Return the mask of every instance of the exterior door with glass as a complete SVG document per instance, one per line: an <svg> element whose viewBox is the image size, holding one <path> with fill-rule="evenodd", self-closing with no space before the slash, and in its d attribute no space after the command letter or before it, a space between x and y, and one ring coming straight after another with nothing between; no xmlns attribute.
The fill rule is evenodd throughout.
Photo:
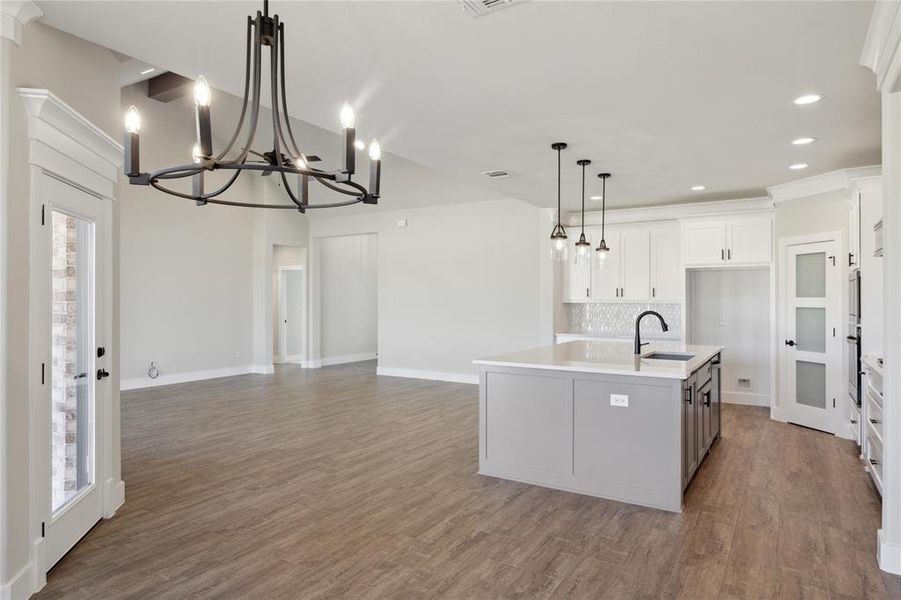
<svg viewBox="0 0 901 600"><path fill-rule="evenodd" d="M785 250L784 323L782 392L785 402L787 421L836 434L839 423L839 402L843 371L841 367L843 339L841 317L841 265L838 240L787 245Z"/></svg>
<svg viewBox="0 0 901 600"><path fill-rule="evenodd" d="M42 205L40 226L35 228L34 307L37 351L41 365L41 384L38 388L36 408L36 495L44 538L41 565L46 573L103 515L101 463L108 451L100 435L103 405L109 401L109 349L105 347L111 324L109 314L110 266L110 203L48 176L41 176L40 183Z"/></svg>

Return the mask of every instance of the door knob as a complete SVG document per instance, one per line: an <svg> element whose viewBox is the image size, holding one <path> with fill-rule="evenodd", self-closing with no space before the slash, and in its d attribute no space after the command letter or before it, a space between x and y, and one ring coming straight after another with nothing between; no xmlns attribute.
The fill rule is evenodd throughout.
<svg viewBox="0 0 901 600"><path fill-rule="evenodd" d="M97 379L98 381L109 376L110 374L109 372L102 368L97 370Z"/></svg>
<svg viewBox="0 0 901 600"><path fill-rule="evenodd" d="M792 347L796 345L794 340L786 340L785 343L785 345L789 346L793 346Z"/></svg>

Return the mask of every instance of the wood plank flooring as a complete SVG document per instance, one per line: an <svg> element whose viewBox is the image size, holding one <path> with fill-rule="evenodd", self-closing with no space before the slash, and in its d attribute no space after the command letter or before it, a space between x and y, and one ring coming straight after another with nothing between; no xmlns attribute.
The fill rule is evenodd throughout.
<svg viewBox="0 0 901 600"><path fill-rule="evenodd" d="M860 466L853 443L811 430L770 421L765 409L728 405L723 410L723 434L687 492L687 509L680 515L478 476L476 386L374 376L374 362L310 370L285 365L272 376L251 375L129 392L123 395L123 467L128 499L115 518L100 522L51 572L38 599L364 598L901 598L901 579L879 572L875 557L876 530L880 522L878 497Z"/></svg>

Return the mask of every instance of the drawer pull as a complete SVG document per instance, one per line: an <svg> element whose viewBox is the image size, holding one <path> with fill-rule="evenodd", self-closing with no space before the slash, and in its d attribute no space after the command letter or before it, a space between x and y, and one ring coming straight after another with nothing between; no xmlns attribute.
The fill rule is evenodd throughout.
<svg viewBox="0 0 901 600"><path fill-rule="evenodd" d="M853 419L851 419L850 422L852 424L857 424L857 421Z"/></svg>
<svg viewBox="0 0 901 600"><path fill-rule="evenodd" d="M880 462L872 458L870 458L869 461L870 464L875 466L880 464Z"/></svg>
<svg viewBox="0 0 901 600"><path fill-rule="evenodd" d="M881 422L877 419L870 418L869 420L870 422L871 423L875 425L880 423Z"/></svg>

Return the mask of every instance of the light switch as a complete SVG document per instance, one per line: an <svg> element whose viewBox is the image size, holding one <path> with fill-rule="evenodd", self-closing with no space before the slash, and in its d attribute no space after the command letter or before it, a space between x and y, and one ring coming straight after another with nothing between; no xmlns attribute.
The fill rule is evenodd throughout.
<svg viewBox="0 0 901 600"><path fill-rule="evenodd" d="M611 406L620 407L629 407L629 396L622 394L610 394L610 402Z"/></svg>
<svg viewBox="0 0 901 600"><path fill-rule="evenodd" d="M396 226L399 228L403 228L407 227L407 219L399 219L397 220L396 221Z"/></svg>

